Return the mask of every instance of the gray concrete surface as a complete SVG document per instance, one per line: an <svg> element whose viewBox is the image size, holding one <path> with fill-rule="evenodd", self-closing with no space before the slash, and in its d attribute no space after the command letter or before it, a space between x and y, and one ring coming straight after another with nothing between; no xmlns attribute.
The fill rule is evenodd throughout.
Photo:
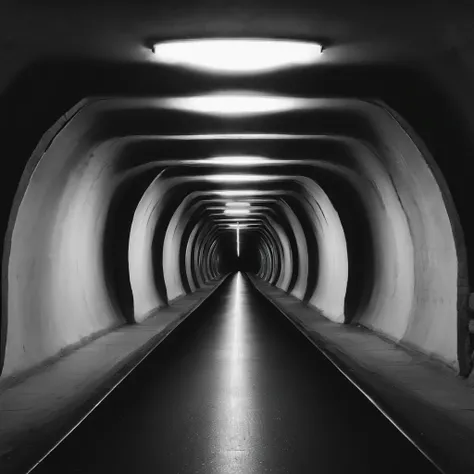
<svg viewBox="0 0 474 474"><path fill-rule="evenodd" d="M250 277L256 288L279 309L322 351L354 382L426 453L434 453L433 459L445 472L462 473L474 472L474 452L471 447L474 436L474 392L468 380L459 378L451 368L420 353L393 343L364 328L350 325L337 324L320 315L315 309L261 280Z"/></svg>
<svg viewBox="0 0 474 474"><path fill-rule="evenodd" d="M152 316L141 324L123 326L108 333L50 364L43 367L24 379L5 379L0 385L0 473L19 472L14 468L27 455L34 459L42 456L81 419L159 343L212 293L225 279L211 283L193 293L173 301L170 306L160 309Z"/></svg>
<svg viewBox="0 0 474 474"><path fill-rule="evenodd" d="M16 218L9 226L4 264L4 293L6 305L2 317L5 335L1 351L4 355L3 377L32 367L91 334L121 325L101 262L103 240L117 184L145 171L160 168L159 136L171 131L176 134L200 131L206 120L167 121L169 102L153 97L112 97L85 100L49 143L37 147L31 158L36 164L24 194L19 195L12 211ZM374 279L367 302L361 302L352 317L364 325L426 353L435 355L455 368L459 367L460 329L467 330L464 306L466 292L462 245L456 239L452 224L457 218L444 203L450 193L441 189L434 174L435 164L428 155L421 153L414 133L408 133L404 122L385 104L369 100L342 98L314 98L301 102L306 120L299 121L296 129L287 115L283 128L291 132L309 132L332 137L333 141L349 149L352 157L343 168L365 178L365 183L356 190L368 202L363 211L372 227ZM178 196L175 188L184 183L209 184L195 170L174 176L168 169L143 196L134 214L130 235L129 255L130 291L128 306L135 302L133 317L138 320L166 301L165 293L172 298L183 293L182 277L172 270L151 265L152 252L177 245L164 230L168 215L164 212ZM348 271L346 231L327 191L301 171L295 174L273 175L269 181L299 183L309 201L304 210L311 225L304 230L315 235L319 251L317 263L318 282L308 299L327 316L338 322L343 320ZM136 141L156 141L137 166L125 160L121 150L125 144L116 141L124 135ZM285 236L274 238L285 251L272 264L278 271L274 284L282 286L290 282L293 272ZM360 154L360 145L375 152L368 158ZM117 255L122 255L123 276L126 266L123 248L117 248ZM169 252L165 258L179 259L179 252ZM153 236L160 236L158 246L151 246ZM222 122L219 127L237 132L236 124L227 129ZM325 165L328 172L342 167ZM154 287L157 274L161 293ZM370 130L370 141L361 129ZM325 120L334 115L341 119Z"/></svg>
<svg viewBox="0 0 474 474"><path fill-rule="evenodd" d="M42 462L30 474L66 473L71 474L156 474L346 474L354 472L368 474L398 474L408 472L419 474L439 474L438 470L395 429L346 378L339 373L270 302L265 299L240 272L232 276L189 318L172 333L95 411Z"/></svg>

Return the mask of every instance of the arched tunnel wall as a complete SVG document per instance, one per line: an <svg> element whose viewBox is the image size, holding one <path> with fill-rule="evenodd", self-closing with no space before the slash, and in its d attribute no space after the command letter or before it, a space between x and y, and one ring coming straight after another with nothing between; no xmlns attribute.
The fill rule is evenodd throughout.
<svg viewBox="0 0 474 474"><path fill-rule="evenodd" d="M122 322L121 318L108 294L103 276L102 257L102 241L107 211L107 203L112 199L113 175L106 172L108 164L91 159L93 155L89 154L94 138L85 131L84 124L78 124L79 134L84 133L82 141L76 142L76 136L66 123L59 134L41 150L36 150L35 155L42 158L26 171L28 184L17 201L16 219L11 224L11 234L10 247L3 264L6 268L8 286L3 297L7 302L8 323L3 374L7 375L31 367L57 353L62 349L98 331L112 327Z"/></svg>
<svg viewBox="0 0 474 474"><path fill-rule="evenodd" d="M8 375L36 364L84 338L130 320L130 315L109 289L104 274L102 245L107 227L107 211L114 197L115 189L124 178L123 171L112 161L95 155L107 133L95 126L92 117L78 113L80 106L65 116L74 119L75 132L68 123L53 140L45 138L31 160L40 164L28 165L25 175L29 188L20 190L4 251L4 278L2 330L4 362L2 375ZM455 178L440 166L446 180L422 142L404 122L399 126L400 117L385 105L358 101L354 129L349 135L372 152L377 161L370 160L353 146L353 165L343 165L351 172L333 171L343 175L360 197L371 227L373 261L375 276L370 297L350 319L442 360L452 366L465 363L462 334L466 335L467 259L461 227L450 193L455 186ZM263 257L261 276L287 290L292 279L297 275L293 294L299 298L305 297L317 307L334 320L343 322L345 315L345 289L343 264L327 263L326 268L338 271L339 295L323 291L328 281L321 271L322 262L299 258L312 242L317 242L319 256L329 257L324 245L334 246L334 259L349 253L350 245L343 242L345 220L322 180L316 184L327 196L328 203L333 207L333 221L340 221L341 230L336 230L336 224L327 224L318 210L325 198L313 189L305 198L314 198L313 211L306 210L310 223L324 222L334 239L324 238L318 230L301 226L307 235L296 248L281 228L278 247L269 256L271 241L263 244L259 253ZM134 320L139 320L155 308L168 302L168 297L156 282L155 266L148 280L152 296L142 297L140 278L133 278L133 262L139 247L134 243L141 212L150 212L151 201L138 203L129 236L130 290L129 301L133 302ZM186 283L171 290L172 297L182 294L187 284L191 290L216 272L207 268L190 280L191 270L185 274ZM164 232L166 249L173 249L182 242L172 240L174 233L167 219L160 228ZM305 273L318 275L313 293L306 295ZM402 288L388 294L388 288L394 285L390 272L395 273ZM298 255L298 262L307 261L307 271L301 262L293 269L289 255ZM182 234L183 224L176 215L173 226ZM338 302L333 306L323 302L322 293ZM364 127L370 123L370 136L355 129ZM175 254L165 256L173 259L174 268L181 268ZM347 135L348 130L331 130L334 135ZM296 235L301 235L301 229L292 224ZM170 281L161 288L172 289ZM287 218L294 221L288 209ZM137 303L145 306L137 310ZM335 101L334 108L342 107Z"/></svg>

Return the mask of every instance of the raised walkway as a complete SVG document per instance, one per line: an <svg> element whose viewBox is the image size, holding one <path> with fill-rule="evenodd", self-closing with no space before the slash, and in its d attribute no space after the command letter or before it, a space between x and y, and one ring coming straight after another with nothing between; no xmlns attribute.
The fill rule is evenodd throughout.
<svg viewBox="0 0 474 474"><path fill-rule="evenodd" d="M451 369L421 353L404 348L361 327L337 324L320 315L314 308L263 281L250 277L257 289L265 296L297 327L355 384L383 410L395 423L400 428L445 472L455 474L474 473L474 391L471 381L457 377Z"/></svg>
<svg viewBox="0 0 474 474"><path fill-rule="evenodd" d="M16 380L7 380L0 386L0 474L21 474L26 472L75 426L119 383L176 327L208 297L219 287L223 280L209 284L193 293L176 299L168 306L158 310L141 324L122 326L103 335L66 355L36 370L30 376Z"/></svg>

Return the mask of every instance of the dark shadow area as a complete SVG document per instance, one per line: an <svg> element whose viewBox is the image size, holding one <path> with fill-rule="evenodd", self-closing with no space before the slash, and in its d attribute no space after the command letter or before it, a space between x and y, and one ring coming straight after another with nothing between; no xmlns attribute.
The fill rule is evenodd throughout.
<svg viewBox="0 0 474 474"><path fill-rule="evenodd" d="M236 263L236 271L239 271L243 273L257 273L259 269L259 258L258 249L260 244L261 236L257 232L250 230L241 232L240 243L241 241L240 252L240 256Z"/></svg>
<svg viewBox="0 0 474 474"><path fill-rule="evenodd" d="M238 271L238 260L236 254L235 241L234 237L236 237L230 233L223 233L219 238L219 244L220 266L219 270L221 274L233 273Z"/></svg>

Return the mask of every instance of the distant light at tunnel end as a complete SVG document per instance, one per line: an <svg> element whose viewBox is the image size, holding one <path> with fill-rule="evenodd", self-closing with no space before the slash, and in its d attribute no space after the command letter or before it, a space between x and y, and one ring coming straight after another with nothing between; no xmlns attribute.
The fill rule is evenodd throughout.
<svg viewBox="0 0 474 474"><path fill-rule="evenodd" d="M170 41L154 44L152 49L155 59L160 63L168 65L185 67L210 73L225 74L249 74L264 73L292 67L310 65L317 62L322 53L322 47L319 43L277 39L234 39L206 39Z"/></svg>
<svg viewBox="0 0 474 474"><path fill-rule="evenodd" d="M237 224L236 232L237 240L236 238L237 242L237 257L241 256L240 255L240 226L238 222Z"/></svg>

